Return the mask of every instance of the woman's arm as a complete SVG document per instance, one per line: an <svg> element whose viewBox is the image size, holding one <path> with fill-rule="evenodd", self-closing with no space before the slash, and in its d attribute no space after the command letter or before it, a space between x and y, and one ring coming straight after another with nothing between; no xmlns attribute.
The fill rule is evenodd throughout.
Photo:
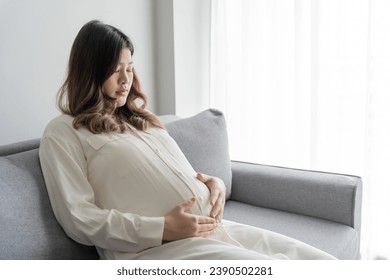
<svg viewBox="0 0 390 280"><path fill-rule="evenodd" d="M161 245L164 228L165 217L145 217L129 213L122 213L114 209L101 209L95 203L94 192L87 179L87 166L82 147L77 137L71 133L67 133L65 138L62 133L58 135L48 133L42 139L40 149L40 160L43 173L54 214L68 236L80 243L87 245L92 245L109 250L127 252L137 252L147 248Z"/></svg>

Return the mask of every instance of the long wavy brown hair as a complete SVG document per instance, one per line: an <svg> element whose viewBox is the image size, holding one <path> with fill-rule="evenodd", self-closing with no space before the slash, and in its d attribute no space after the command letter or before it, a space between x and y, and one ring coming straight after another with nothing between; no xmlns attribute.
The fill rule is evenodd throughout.
<svg viewBox="0 0 390 280"><path fill-rule="evenodd" d="M102 93L102 87L103 84L114 72L119 62L121 50L125 48L129 48L132 56L134 53L134 46L128 37L118 29L114 27L95 20L89 22L82 27L75 39L70 54L67 77L58 94L57 101L59 109L64 113L74 117L73 125L76 129L84 127L96 134L100 133L123 132L129 129L129 124L140 130L145 130L150 127L155 127L164 128L159 119L153 114L145 109L147 105L147 99L146 94L142 93L139 78L133 68L133 82L125 105L116 109L114 100Z"/></svg>

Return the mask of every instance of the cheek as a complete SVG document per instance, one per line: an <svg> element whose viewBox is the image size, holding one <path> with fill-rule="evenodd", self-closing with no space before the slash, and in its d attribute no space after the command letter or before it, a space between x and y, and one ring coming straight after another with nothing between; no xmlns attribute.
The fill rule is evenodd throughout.
<svg viewBox="0 0 390 280"><path fill-rule="evenodd" d="M109 80L108 80L103 84L102 88L102 92L107 95L109 96L113 94L113 92L115 89L115 87L113 86L111 81Z"/></svg>

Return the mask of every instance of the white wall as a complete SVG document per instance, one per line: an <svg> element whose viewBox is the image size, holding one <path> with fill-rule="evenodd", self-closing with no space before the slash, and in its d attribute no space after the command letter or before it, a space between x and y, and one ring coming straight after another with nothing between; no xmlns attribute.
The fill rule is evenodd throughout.
<svg viewBox="0 0 390 280"><path fill-rule="evenodd" d="M176 114L184 117L193 115L209 107L210 73L210 30L211 0L158 0L156 7L156 60L157 70L156 77L157 81L156 98L156 110L158 114Z"/></svg>
<svg viewBox="0 0 390 280"><path fill-rule="evenodd" d="M211 0L174 0L174 38L175 60L175 89L176 97L175 102L176 114L184 117L193 115L209 107L210 73L210 30Z"/></svg>
<svg viewBox="0 0 390 280"><path fill-rule="evenodd" d="M120 28L129 35L135 45L134 61L142 83L143 89L149 98L149 109L159 114L177 114L183 116L192 115L208 107L209 75L210 0L64 0L60 1L44 0L0 0L0 145L40 137L47 123L58 114L55 103L56 94L64 79L71 45L81 26L91 19L98 19Z"/></svg>
<svg viewBox="0 0 390 280"><path fill-rule="evenodd" d="M175 114L175 108L176 104L175 99L175 83L174 46L174 23L173 19L174 15L173 0L157 0L155 3L155 35L156 43L155 48L156 66L155 70L156 72L156 90L155 94L156 98L156 113L161 115L166 114Z"/></svg>
<svg viewBox="0 0 390 280"><path fill-rule="evenodd" d="M47 122L59 113L56 109L55 102L55 96L64 79L71 45L77 33L83 24L92 19L98 19L122 29L133 41L135 45L134 62L141 79L144 91L149 95L151 110L155 110L155 59L154 12L152 0L115 0L105 1L83 0L62 1L42 0L0 0L0 127L0 145L23 140L40 137Z"/></svg>

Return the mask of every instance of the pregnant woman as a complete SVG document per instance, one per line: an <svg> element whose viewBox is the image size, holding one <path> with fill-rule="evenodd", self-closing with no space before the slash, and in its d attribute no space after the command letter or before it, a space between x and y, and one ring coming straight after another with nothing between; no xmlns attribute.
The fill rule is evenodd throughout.
<svg viewBox="0 0 390 280"><path fill-rule="evenodd" d="M335 259L328 254L299 241L265 230L228 221L222 220L225 197L225 187L221 179L198 173L193 169L176 143L168 134L157 117L146 109L147 101L141 89L132 58L135 49L128 37L116 28L98 21L91 21L84 25L76 37L71 50L67 77L58 94L58 105L62 113L48 124L42 137L40 149L40 161L53 210L57 219L69 237L82 244L96 246L101 259Z"/></svg>

